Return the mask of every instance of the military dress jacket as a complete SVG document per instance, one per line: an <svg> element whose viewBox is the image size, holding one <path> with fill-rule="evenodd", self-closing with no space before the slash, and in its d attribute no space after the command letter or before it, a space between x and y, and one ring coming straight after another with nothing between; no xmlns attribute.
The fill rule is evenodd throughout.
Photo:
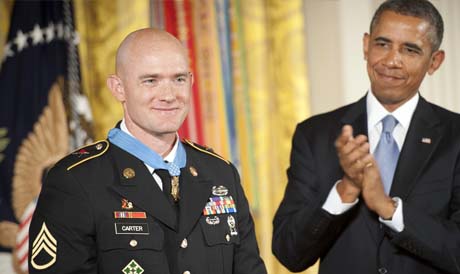
<svg viewBox="0 0 460 274"><path fill-rule="evenodd" d="M238 172L232 164L204 148L189 142L184 143L187 156L186 167L182 168L179 180L180 188L180 199L176 209L168 200L142 161L107 141L101 141L76 151L58 162L47 174L30 227L29 256L29 274L44 273L113 274L117 273L174 274L182 273L189 274L221 274L266 273L264 263L260 257L255 235L254 226L247 201L240 183Z"/></svg>

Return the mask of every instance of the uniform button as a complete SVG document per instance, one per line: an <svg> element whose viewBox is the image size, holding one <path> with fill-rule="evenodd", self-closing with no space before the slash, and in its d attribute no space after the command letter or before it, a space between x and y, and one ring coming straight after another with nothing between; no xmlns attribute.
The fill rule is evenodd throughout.
<svg viewBox="0 0 460 274"><path fill-rule="evenodd" d="M184 271L183 274L191 274L191 272L189 271Z"/></svg>
<svg viewBox="0 0 460 274"><path fill-rule="evenodd" d="M129 244L130 244L131 247L136 247L138 243L137 240L133 240L135 239L131 240Z"/></svg>
<svg viewBox="0 0 460 274"><path fill-rule="evenodd" d="M384 274L388 273L387 269L384 267L382 267L378 269L378 271L380 274Z"/></svg>
<svg viewBox="0 0 460 274"><path fill-rule="evenodd" d="M228 234L227 233L226 238L227 242L231 241L230 240L230 235Z"/></svg>
<svg viewBox="0 0 460 274"><path fill-rule="evenodd" d="M186 238L185 237L181 243L180 247L184 249L188 247L188 242Z"/></svg>

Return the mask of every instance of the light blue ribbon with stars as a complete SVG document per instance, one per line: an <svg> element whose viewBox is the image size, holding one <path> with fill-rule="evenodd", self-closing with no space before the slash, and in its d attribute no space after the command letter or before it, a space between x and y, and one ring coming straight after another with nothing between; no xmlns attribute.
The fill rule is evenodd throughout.
<svg viewBox="0 0 460 274"><path fill-rule="evenodd" d="M181 172L180 173L180 168L185 167L186 163L186 152L181 142L178 142L178 146L176 155L173 161L169 163L164 161L164 159L157 153L133 137L118 128L114 128L109 131L108 136L109 141L142 161L148 165L155 169L166 169L171 176L179 176Z"/></svg>

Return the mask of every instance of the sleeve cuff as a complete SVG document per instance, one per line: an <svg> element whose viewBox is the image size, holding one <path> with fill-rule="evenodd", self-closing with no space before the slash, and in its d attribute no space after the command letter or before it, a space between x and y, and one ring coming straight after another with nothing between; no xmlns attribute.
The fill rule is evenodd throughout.
<svg viewBox="0 0 460 274"><path fill-rule="evenodd" d="M391 229L396 232L401 232L404 230L403 209L403 204L402 200L398 197L391 198L395 201L396 205L396 209L393 215L391 220L385 220L380 217L379 216L379 221L390 228Z"/></svg>
<svg viewBox="0 0 460 274"><path fill-rule="evenodd" d="M324 210L333 215L339 215L344 213L358 203L359 199L357 199L352 203L343 203L337 191L336 186L342 180L338 180L334 185L329 194L325 202L322 207Z"/></svg>

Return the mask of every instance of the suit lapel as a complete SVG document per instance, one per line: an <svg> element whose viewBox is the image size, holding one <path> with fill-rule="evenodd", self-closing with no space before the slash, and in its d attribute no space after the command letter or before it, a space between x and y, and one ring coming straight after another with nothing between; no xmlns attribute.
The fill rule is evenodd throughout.
<svg viewBox="0 0 460 274"><path fill-rule="evenodd" d="M342 125L348 124L353 127L353 132L354 136L360 135L360 134L368 136L367 127L367 123L366 100L366 96L364 96L356 103L351 105L348 111L346 111L344 115L341 119ZM341 127L339 130L339 135L340 133Z"/></svg>
<svg viewBox="0 0 460 274"><path fill-rule="evenodd" d="M427 163L441 140L443 130L441 122L432 108L421 96L419 102L415 111L400 155L395 173L394 179L390 193L391 196L396 196L400 197L404 200L409 195L424 167Z"/></svg>
<svg viewBox="0 0 460 274"><path fill-rule="evenodd" d="M180 214L179 234L181 238L186 237L193 228L202 214L202 212L211 194L212 182L206 179L205 174L206 168L199 165L200 164L193 159L194 152L186 147L187 153L187 164L185 168L181 169L181 198L179 202ZM190 169L192 167L197 171L197 176L192 176Z"/></svg>
<svg viewBox="0 0 460 274"><path fill-rule="evenodd" d="M119 178L115 178L115 183L110 187L122 197L127 199L132 202L135 206L143 209L150 215L159 220L169 227L175 230L177 229L176 218L176 214L163 193L144 164L138 159L123 150L112 144L111 146L113 154L112 159L114 163L115 172L113 173ZM135 171L135 176L131 178L126 178L123 176L123 172L126 168L130 168Z"/></svg>

